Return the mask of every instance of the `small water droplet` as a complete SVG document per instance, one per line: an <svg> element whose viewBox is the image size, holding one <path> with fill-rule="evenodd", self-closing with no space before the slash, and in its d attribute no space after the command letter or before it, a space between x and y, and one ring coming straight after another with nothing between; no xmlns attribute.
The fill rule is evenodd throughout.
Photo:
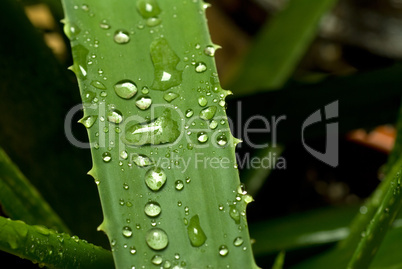
<svg viewBox="0 0 402 269"><path fill-rule="evenodd" d="M224 210L224 206L221 204L220 203L219 207L218 207L220 211L223 211Z"/></svg>
<svg viewBox="0 0 402 269"><path fill-rule="evenodd" d="M102 154L102 158L105 163L107 163L111 161L112 159L112 157L110 153L109 152L105 152Z"/></svg>
<svg viewBox="0 0 402 269"><path fill-rule="evenodd" d="M161 208L159 204L160 203L154 202L149 202L145 205L144 212L145 212L147 216L151 217L155 217L159 215L161 212Z"/></svg>
<svg viewBox="0 0 402 269"><path fill-rule="evenodd" d="M235 205L231 205L229 206L230 210L229 208L229 213L230 217L234 220L236 224L239 224L240 222L240 214Z"/></svg>
<svg viewBox="0 0 402 269"><path fill-rule="evenodd" d="M159 228L153 228L148 231L145 238L147 245L151 248L155 250L161 250L167 247L168 243L169 242L168 237L165 231Z"/></svg>
<svg viewBox="0 0 402 269"><path fill-rule="evenodd" d="M91 85L96 88L101 90L105 90L106 88L106 87L102 82L94 80L94 81L91 82Z"/></svg>
<svg viewBox="0 0 402 269"><path fill-rule="evenodd" d="M207 67L205 63L203 62L199 62L197 63L196 63L195 67L195 71L198 73L202 73L206 71L207 69Z"/></svg>
<svg viewBox="0 0 402 269"><path fill-rule="evenodd" d="M206 97L204 96L200 96L198 99L198 101L199 105L203 107L207 105L208 101Z"/></svg>
<svg viewBox="0 0 402 269"><path fill-rule="evenodd" d="M242 245L244 241L242 237L236 237L233 242L234 246L238 247Z"/></svg>
<svg viewBox="0 0 402 269"><path fill-rule="evenodd" d="M189 110L186 110L185 116L188 118L192 117L194 113L195 112L191 109L187 109Z"/></svg>
<svg viewBox="0 0 402 269"><path fill-rule="evenodd" d="M213 118L215 115L217 108L214 106L210 106L212 107L203 108L205 109L201 110L199 115L201 119L205 120L209 120Z"/></svg>
<svg viewBox="0 0 402 269"><path fill-rule="evenodd" d="M93 116L89 116L85 117L78 122L82 123L86 128L89 128L93 126L97 119L97 116L95 115Z"/></svg>
<svg viewBox="0 0 402 269"><path fill-rule="evenodd" d="M126 44L130 41L130 37L128 32L124 30L117 30L114 35L114 41L118 44Z"/></svg>
<svg viewBox="0 0 402 269"><path fill-rule="evenodd" d="M171 267L171 263L169 261L165 261L163 267L163 268L168 269Z"/></svg>
<svg viewBox="0 0 402 269"><path fill-rule="evenodd" d="M158 167L153 168L149 169L145 175L145 182L146 184L151 190L156 191L157 191L165 184L166 180L166 175L162 168Z"/></svg>
<svg viewBox="0 0 402 269"><path fill-rule="evenodd" d="M158 265L162 264L163 260L163 258L159 255L155 255L151 260L152 263L156 265Z"/></svg>
<svg viewBox="0 0 402 269"><path fill-rule="evenodd" d="M183 181L179 180L178 179L175 183L175 186L176 190L181 191L184 187L184 185Z"/></svg>
<svg viewBox="0 0 402 269"><path fill-rule="evenodd" d="M203 143L207 142L208 138L208 137L207 133L203 132L199 132L197 135L197 138L200 143Z"/></svg>
<svg viewBox="0 0 402 269"><path fill-rule="evenodd" d="M188 178L187 176L186 181L187 184L191 182L191 178L189 176Z"/></svg>
<svg viewBox="0 0 402 269"><path fill-rule="evenodd" d="M180 254L179 253L175 253L174 256L175 259L178 260L180 259Z"/></svg>
<svg viewBox="0 0 402 269"><path fill-rule="evenodd" d="M150 158L145 155L139 154L135 154L137 155L133 155L132 160L137 166L142 167L146 167L152 165L154 163Z"/></svg>
<svg viewBox="0 0 402 269"><path fill-rule="evenodd" d="M127 151L123 150L125 151L121 151L120 156L121 158L126 160L128 157L128 155Z"/></svg>
<svg viewBox="0 0 402 269"><path fill-rule="evenodd" d="M129 226L125 226L124 228L123 226L123 230L122 233L124 237L129 238L131 237L133 233L131 228Z"/></svg>
<svg viewBox="0 0 402 269"><path fill-rule="evenodd" d="M101 21L99 27L100 25L100 28L107 30L111 28L111 27L107 21L107 19L106 21L105 19Z"/></svg>
<svg viewBox="0 0 402 269"><path fill-rule="evenodd" d="M112 123L119 124L123 121L123 116L122 114L119 110L113 109L108 112L108 118L107 116L108 121Z"/></svg>
<svg viewBox="0 0 402 269"><path fill-rule="evenodd" d="M212 57L215 55L215 49L214 47L209 45L210 46L205 47L204 51L205 55Z"/></svg>
<svg viewBox="0 0 402 269"><path fill-rule="evenodd" d="M162 22L160 18L156 17L150 17L152 18L148 18L146 22L146 25L150 27L154 27L158 25Z"/></svg>
<svg viewBox="0 0 402 269"><path fill-rule="evenodd" d="M219 135L217 138L217 144L222 147L224 147L227 143L227 139L226 135L222 134L223 135Z"/></svg>
<svg viewBox="0 0 402 269"><path fill-rule="evenodd" d="M219 255L223 257L227 256L229 252L229 251L226 245L221 245L219 248Z"/></svg>
<svg viewBox="0 0 402 269"><path fill-rule="evenodd" d="M130 254L134 255L135 253L136 255L136 251L137 252L135 247L130 247Z"/></svg>
<svg viewBox="0 0 402 269"><path fill-rule="evenodd" d="M212 120L209 125L209 128L212 130L216 129L217 125L218 127L218 122L216 120Z"/></svg>
<svg viewBox="0 0 402 269"><path fill-rule="evenodd" d="M171 102L180 96L179 95L179 94L172 92L168 92L164 94L164 100L170 103Z"/></svg>
<svg viewBox="0 0 402 269"><path fill-rule="evenodd" d="M88 91L84 93L82 99L83 97L83 103L91 103L94 99L96 96L96 94L95 93L91 91Z"/></svg>
<svg viewBox="0 0 402 269"><path fill-rule="evenodd" d="M139 109L144 110L148 109L151 105L152 103L152 99L148 96L141 96L143 97L139 97L136 102L136 105Z"/></svg>
<svg viewBox="0 0 402 269"><path fill-rule="evenodd" d="M151 17L155 17L159 15L161 11L158 4L157 4L156 0L139 0L137 3L137 8L142 17L146 19Z"/></svg>
<svg viewBox="0 0 402 269"><path fill-rule="evenodd" d="M127 190L129 189L129 185L126 183L124 183L123 186L124 189Z"/></svg>
<svg viewBox="0 0 402 269"><path fill-rule="evenodd" d="M65 21L64 27L63 28L66 35L70 40L75 40L77 36L81 31L81 30L78 26L74 24L69 22L70 21Z"/></svg>
<svg viewBox="0 0 402 269"><path fill-rule="evenodd" d="M137 92L137 87L135 83L129 80L123 80L121 81L120 81L114 85L114 89L117 95L122 98L125 99L129 99L133 97Z"/></svg>
<svg viewBox="0 0 402 269"><path fill-rule="evenodd" d="M187 228L187 232L191 245L195 247L198 247L202 246L205 242L207 238L202 228L201 227L199 219L199 215L194 215L190 220L190 222Z"/></svg>

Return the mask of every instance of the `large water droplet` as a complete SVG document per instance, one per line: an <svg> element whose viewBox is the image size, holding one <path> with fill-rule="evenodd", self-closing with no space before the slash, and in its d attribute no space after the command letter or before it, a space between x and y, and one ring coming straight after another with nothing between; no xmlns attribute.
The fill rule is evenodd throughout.
<svg viewBox="0 0 402 269"><path fill-rule="evenodd" d="M221 136L220 134L217 138L217 140L216 140L218 145L222 147L224 147L227 143L227 139L226 135L222 134Z"/></svg>
<svg viewBox="0 0 402 269"><path fill-rule="evenodd" d="M229 213L230 217L234 220L236 224L239 224L240 222L240 214L235 205L230 205L229 208Z"/></svg>
<svg viewBox="0 0 402 269"><path fill-rule="evenodd" d="M188 235L191 245L195 247L199 247L203 245L205 242L207 238L204 232L201 227L199 219L199 215L194 215L190 220L190 222L187 228L187 231Z"/></svg>
<svg viewBox="0 0 402 269"><path fill-rule="evenodd" d="M208 56L213 57L215 54L215 49L214 47L209 45L210 46L208 46L204 49L204 53Z"/></svg>
<svg viewBox="0 0 402 269"><path fill-rule="evenodd" d="M201 119L205 120L209 120L213 118L215 115L217 108L214 106L210 106L212 107L203 108L205 109L201 110L199 115Z"/></svg>
<svg viewBox="0 0 402 269"><path fill-rule="evenodd" d="M67 21L66 20L63 28L66 35L70 40L75 40L77 36L81 31L79 27L76 25Z"/></svg>
<svg viewBox="0 0 402 269"><path fill-rule="evenodd" d="M161 90L163 91L175 86L179 85L182 81L182 71L176 69L176 65L180 62L180 59L172 49L164 38L159 38L151 43L150 48L151 57L154 67L154 80L152 88L156 90Z"/></svg>
<svg viewBox="0 0 402 269"><path fill-rule="evenodd" d="M117 95L122 98L125 99L129 99L133 97L137 92L137 87L135 83L129 80L123 80L121 81L120 81L114 85L114 89Z"/></svg>
<svg viewBox="0 0 402 269"><path fill-rule="evenodd" d="M126 144L140 146L148 144L160 144L171 143L175 141L180 135L180 133L177 122L172 119L170 110L166 109L160 117L153 121L146 123L139 124L135 124L126 128L125 135L123 140Z"/></svg>
<svg viewBox="0 0 402 269"><path fill-rule="evenodd" d="M203 107L207 105L208 101L206 97L204 96L200 96L198 99L198 101L199 105Z"/></svg>
<svg viewBox="0 0 402 269"><path fill-rule="evenodd" d="M198 73L202 73L206 71L207 69L207 67L205 63L203 62L199 62L197 63L196 63L195 67L195 71Z"/></svg>
<svg viewBox="0 0 402 269"><path fill-rule="evenodd" d="M138 166L140 167L144 167L152 165L154 163L150 158L146 156L141 154L137 154L132 157L132 161Z"/></svg>
<svg viewBox="0 0 402 269"><path fill-rule="evenodd" d="M229 251L226 245L221 245L219 248L219 255L223 257L227 256L229 252Z"/></svg>
<svg viewBox="0 0 402 269"><path fill-rule="evenodd" d="M208 138L208 137L207 133L203 132L199 132L197 135L197 138L200 143L203 143L207 142Z"/></svg>
<svg viewBox="0 0 402 269"><path fill-rule="evenodd" d="M185 114L186 117L189 118L193 116L194 112L192 109L188 109Z"/></svg>
<svg viewBox="0 0 402 269"><path fill-rule="evenodd" d="M157 228L152 228L154 229L149 230L146 235L146 242L149 247L155 250L161 250L167 247L168 243L168 237L165 231L161 229Z"/></svg>
<svg viewBox="0 0 402 269"><path fill-rule="evenodd" d="M243 237L236 237L233 242L234 246L238 247L242 245L244 241L242 238Z"/></svg>
<svg viewBox="0 0 402 269"><path fill-rule="evenodd" d="M172 92L168 92L164 94L164 100L170 103L171 102L177 98L178 96L179 98L179 94Z"/></svg>
<svg viewBox="0 0 402 269"><path fill-rule="evenodd" d="M145 205L144 212L145 212L147 216L151 217L155 217L159 215L161 212L161 208L159 204L160 203L154 202L149 202Z"/></svg>
<svg viewBox="0 0 402 269"><path fill-rule="evenodd" d="M102 157L103 161L107 163L111 161L112 157L110 153L108 152L104 152L102 155Z"/></svg>
<svg viewBox="0 0 402 269"><path fill-rule="evenodd" d="M82 118L79 122L83 124L86 128L89 128L93 126L97 119L97 116L95 115L91 116L89 116Z"/></svg>
<svg viewBox="0 0 402 269"><path fill-rule="evenodd" d="M146 184L151 190L156 191L157 191L165 184L166 180L166 175L162 168L158 167L154 167L147 171L147 172L145 175L145 182Z"/></svg>
<svg viewBox="0 0 402 269"><path fill-rule="evenodd" d="M158 265L162 264L163 260L163 258L161 256L157 255L155 255L151 260L151 261L153 264Z"/></svg>
<svg viewBox="0 0 402 269"><path fill-rule="evenodd" d="M217 125L218 127L218 122L216 120L212 120L209 125L209 128L212 130L216 129Z"/></svg>
<svg viewBox="0 0 402 269"><path fill-rule="evenodd" d="M123 227L122 233L124 237L128 238L132 236L133 233L131 228L128 226L124 226L126 227Z"/></svg>
<svg viewBox="0 0 402 269"><path fill-rule="evenodd" d="M114 35L114 41L118 44L126 44L130 41L130 37L128 32L124 30L117 30Z"/></svg>
<svg viewBox="0 0 402 269"><path fill-rule="evenodd" d="M123 118L122 114L119 110L113 109L108 112L108 121L116 124L120 124L123 120Z"/></svg>
<svg viewBox="0 0 402 269"><path fill-rule="evenodd" d="M157 4L156 0L139 0L137 3L137 8L142 17L146 19L151 17L155 17L159 15L161 11L158 4Z"/></svg>
<svg viewBox="0 0 402 269"><path fill-rule="evenodd" d="M148 109L151 105L152 103L152 99L150 97L146 96L141 96L143 97L138 98L136 102L136 105L139 109L144 110Z"/></svg>

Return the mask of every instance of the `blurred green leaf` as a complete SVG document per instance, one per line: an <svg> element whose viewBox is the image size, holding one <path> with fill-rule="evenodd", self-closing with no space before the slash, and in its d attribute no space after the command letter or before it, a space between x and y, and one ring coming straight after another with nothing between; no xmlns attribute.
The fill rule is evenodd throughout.
<svg viewBox="0 0 402 269"><path fill-rule="evenodd" d="M29 224L40 224L62 232L70 233L68 228L35 188L12 162L2 148L0 148L0 204L7 215L13 219L17 220L21 220Z"/></svg>
<svg viewBox="0 0 402 269"><path fill-rule="evenodd" d="M227 87L238 95L243 95L262 90L269 90L281 88L288 79L315 36L319 22L324 13L328 11L334 4L337 0L290 0L282 10L275 14L273 18L267 22L255 39L254 43L245 58L236 66L239 70L234 70L232 80Z"/></svg>
<svg viewBox="0 0 402 269"><path fill-rule="evenodd" d="M273 269L282 269L284 265L285 257L285 252L283 251L281 251L278 255L276 259L272 268Z"/></svg>

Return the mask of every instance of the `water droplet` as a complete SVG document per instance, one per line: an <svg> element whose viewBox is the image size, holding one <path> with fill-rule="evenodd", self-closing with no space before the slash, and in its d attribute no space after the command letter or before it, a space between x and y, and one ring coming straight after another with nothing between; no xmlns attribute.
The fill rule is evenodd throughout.
<svg viewBox="0 0 402 269"><path fill-rule="evenodd" d="M129 226L125 226L124 228L123 226L123 230L122 233L124 237L129 238L131 237L133 233L131 228Z"/></svg>
<svg viewBox="0 0 402 269"><path fill-rule="evenodd" d="M191 245L195 247L199 247L203 245L205 242L207 238L204 232L201 227L199 219L199 215L194 215L190 220L190 222L187 228L187 232Z"/></svg>
<svg viewBox="0 0 402 269"><path fill-rule="evenodd" d="M205 63L203 62L199 62L197 63L196 63L195 67L195 71L198 73L202 73L206 71L207 69L207 67Z"/></svg>
<svg viewBox="0 0 402 269"><path fill-rule="evenodd" d="M125 135L123 139L123 142L130 145L135 145L140 146L148 144L154 144L154 145L174 142L180 135L180 133L177 122L172 119L170 110L166 109L162 115L155 120L147 123L135 124L126 128Z"/></svg>
<svg viewBox="0 0 402 269"><path fill-rule="evenodd" d="M81 31L79 27L76 25L67 21L66 20L63 28L66 35L70 40L75 40L77 36Z"/></svg>
<svg viewBox="0 0 402 269"><path fill-rule="evenodd" d="M126 183L124 183L123 186L124 189L127 190L129 189L129 185Z"/></svg>
<svg viewBox="0 0 402 269"><path fill-rule="evenodd" d="M234 220L236 224L239 224L240 222L240 214L236 207L234 206L236 205L230 205L229 208L229 213L230 217Z"/></svg>
<svg viewBox="0 0 402 269"><path fill-rule="evenodd" d="M178 260L180 259L180 254L179 253L175 253L174 256L175 259Z"/></svg>
<svg viewBox="0 0 402 269"><path fill-rule="evenodd" d="M76 45L72 47L72 53L74 57L74 64L72 68L75 74L81 78L82 79L86 79L87 77L87 56L89 52L89 50L82 45Z"/></svg>
<svg viewBox="0 0 402 269"><path fill-rule="evenodd" d="M95 115L93 116L89 116L82 118L79 122L83 124L86 128L89 128L93 126L97 119L97 116Z"/></svg>
<svg viewBox="0 0 402 269"><path fill-rule="evenodd" d="M199 105L203 107L207 105L208 101L206 97L204 96L200 96L198 99L198 101Z"/></svg>
<svg viewBox="0 0 402 269"><path fill-rule="evenodd" d="M154 80L152 88L156 90L160 90L164 91L170 88L181 84L182 80L182 71L176 69L176 65L180 62L180 59L172 49L164 38L160 38L153 41L150 46L151 57L154 67Z"/></svg>
<svg viewBox="0 0 402 269"><path fill-rule="evenodd" d="M175 182L175 186L176 190L180 191L184 188L184 184L183 181L179 180L178 180L176 181Z"/></svg>
<svg viewBox="0 0 402 269"><path fill-rule="evenodd" d="M161 212L161 208L159 204L160 203L154 202L149 202L145 205L144 212L145 212L147 216L151 217L155 217L159 215Z"/></svg>
<svg viewBox="0 0 402 269"><path fill-rule="evenodd" d="M169 261L165 261L163 267L163 268L168 269L171 267L171 263Z"/></svg>
<svg viewBox="0 0 402 269"><path fill-rule="evenodd" d="M83 103L91 103L93 101L96 96L96 94L95 93L91 91L88 91L84 93L82 99L83 99Z"/></svg>
<svg viewBox="0 0 402 269"><path fill-rule="evenodd" d="M114 89L117 95L122 98L125 99L129 99L133 97L137 92L137 87L135 83L129 80L123 80L121 81L120 81L114 85Z"/></svg>
<svg viewBox="0 0 402 269"><path fill-rule="evenodd" d="M227 139L226 135L222 134L223 135L219 135L217 138L217 144L222 147L224 147L227 143Z"/></svg>
<svg viewBox="0 0 402 269"><path fill-rule="evenodd" d="M106 88L106 87L102 82L94 80L94 81L91 82L91 85L96 88L101 90L105 90Z"/></svg>
<svg viewBox="0 0 402 269"><path fill-rule="evenodd" d="M162 168L158 167L154 168L149 169L145 175L145 182L146 184L151 190L156 191L157 191L165 184L166 180L166 175Z"/></svg>
<svg viewBox="0 0 402 269"><path fill-rule="evenodd" d="M179 94L172 92L168 92L164 94L164 100L170 103L171 102L180 96L179 95Z"/></svg>
<svg viewBox="0 0 402 269"><path fill-rule="evenodd" d="M243 237L236 237L233 242L234 246L238 247L242 245L244 241L242 238Z"/></svg>
<svg viewBox="0 0 402 269"><path fill-rule="evenodd" d="M144 167L152 165L154 162L148 157L144 155L139 154L132 156L132 160L137 166L142 167Z"/></svg>
<svg viewBox="0 0 402 269"><path fill-rule="evenodd" d="M107 19L106 21L105 19L101 21L99 27L100 25L100 28L107 30L111 28L112 27L108 24Z"/></svg>
<svg viewBox="0 0 402 269"><path fill-rule="evenodd" d="M136 248L134 247L130 247L130 254L134 255L135 253L136 255Z"/></svg>
<svg viewBox="0 0 402 269"><path fill-rule="evenodd" d="M209 125L209 128L212 130L216 129L217 125L218 127L218 122L216 120L212 120Z"/></svg>
<svg viewBox="0 0 402 269"><path fill-rule="evenodd" d="M189 176L188 178L187 176L186 181L187 184L191 182L191 178Z"/></svg>
<svg viewBox="0 0 402 269"><path fill-rule="evenodd" d="M139 109L144 110L148 109L151 105L152 103L152 99L150 97L146 96L141 96L143 97L138 98L136 102L136 105Z"/></svg>
<svg viewBox="0 0 402 269"><path fill-rule="evenodd" d="M229 251L226 245L221 245L219 248L219 255L223 257L227 256L229 252Z"/></svg>
<svg viewBox="0 0 402 269"><path fill-rule="evenodd" d="M217 108L214 106L210 106L212 107L203 108L205 109L201 110L199 115L201 119L205 120L209 120L213 118L215 115Z"/></svg>
<svg viewBox="0 0 402 269"><path fill-rule="evenodd" d="M110 153L109 152L105 152L102 154L102 158L105 163L107 163L111 161L112 157Z"/></svg>
<svg viewBox="0 0 402 269"><path fill-rule="evenodd" d="M220 203L219 207L218 207L220 211L223 211L224 210L224 206L221 204Z"/></svg>
<svg viewBox="0 0 402 269"><path fill-rule="evenodd" d="M127 151L123 150L125 151L121 151L120 156L121 158L126 160L128 157L128 155Z"/></svg>
<svg viewBox="0 0 402 269"><path fill-rule="evenodd" d="M155 17L159 15L161 11L158 4L157 4L156 0L139 0L137 3L137 8L142 17L146 19L151 17Z"/></svg>
<svg viewBox="0 0 402 269"><path fill-rule="evenodd" d="M168 237L165 231L161 229L157 228L153 228L147 232L145 240L146 240L147 245L151 248L155 250L161 250L167 247L168 243Z"/></svg>
<svg viewBox="0 0 402 269"><path fill-rule="evenodd" d="M185 114L186 117L189 118L193 116L194 112L192 109L188 109Z"/></svg>
<svg viewBox="0 0 402 269"><path fill-rule="evenodd" d="M203 143L207 142L208 138L208 137L207 133L203 132L199 132L197 135L197 138L200 143Z"/></svg>
<svg viewBox="0 0 402 269"><path fill-rule="evenodd" d="M113 109L108 112L108 121L116 124L120 124L123 120L123 118L122 114L119 110Z"/></svg>
<svg viewBox="0 0 402 269"><path fill-rule="evenodd" d="M152 18L148 18L146 22L146 25L150 27L154 27L158 25L162 22L160 18L156 17L150 17Z"/></svg>
<svg viewBox="0 0 402 269"><path fill-rule="evenodd" d="M128 32L124 30L117 30L114 35L114 41L118 44L126 44L130 41L130 37Z"/></svg>
<svg viewBox="0 0 402 269"><path fill-rule="evenodd" d="M209 45L210 46L205 47L204 51L205 55L212 57L215 55L215 49L214 47Z"/></svg>
<svg viewBox="0 0 402 269"><path fill-rule="evenodd" d="M158 265L162 264L163 260L163 258L161 257L162 256L157 255L153 256L153 257L151 261L153 264Z"/></svg>

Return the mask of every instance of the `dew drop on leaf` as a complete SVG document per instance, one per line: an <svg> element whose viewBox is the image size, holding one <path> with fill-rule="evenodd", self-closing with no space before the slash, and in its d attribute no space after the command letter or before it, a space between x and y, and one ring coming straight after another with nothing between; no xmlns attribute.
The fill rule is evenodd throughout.
<svg viewBox="0 0 402 269"><path fill-rule="evenodd" d="M227 143L227 139L226 135L222 134L223 135L219 135L217 138L217 144L222 147L224 147Z"/></svg>
<svg viewBox="0 0 402 269"><path fill-rule="evenodd" d="M176 181L175 182L175 186L176 190L180 191L184 188L184 184L183 181L179 180L178 180Z"/></svg>
<svg viewBox="0 0 402 269"><path fill-rule="evenodd" d="M198 99L198 101L199 105L203 107L207 105L208 101L206 97L204 96L200 96Z"/></svg>
<svg viewBox="0 0 402 269"><path fill-rule="evenodd" d="M126 44L130 41L130 37L128 32L124 30L117 30L114 35L114 41L118 44Z"/></svg>
<svg viewBox="0 0 402 269"><path fill-rule="evenodd" d="M110 153L109 152L105 152L102 154L102 158L105 163L107 163L111 161L112 157Z"/></svg>
<svg viewBox="0 0 402 269"><path fill-rule="evenodd" d="M209 125L209 128L212 130L216 129L217 125L218 127L218 122L216 120L212 120Z"/></svg>
<svg viewBox="0 0 402 269"><path fill-rule="evenodd" d="M150 217L154 217L158 216L161 212L161 208L159 204L160 203L154 202L148 202L145 206L144 211L146 215Z"/></svg>
<svg viewBox="0 0 402 269"><path fill-rule="evenodd" d="M150 17L152 18L148 18L146 22L146 25L150 27L154 27L158 25L162 22L160 18L156 17Z"/></svg>
<svg viewBox="0 0 402 269"><path fill-rule="evenodd" d="M133 233L131 228L128 226L124 226L126 227L123 227L122 233L124 237L129 238L131 237Z"/></svg>
<svg viewBox="0 0 402 269"><path fill-rule="evenodd" d="M95 80L90 83L93 87L94 87L101 90L105 90L106 88L106 87L102 82Z"/></svg>
<svg viewBox="0 0 402 269"><path fill-rule="evenodd" d="M152 99L150 97L146 96L143 96L139 98L136 101L136 105L139 109L144 110L148 109L151 105L152 103Z"/></svg>
<svg viewBox="0 0 402 269"><path fill-rule="evenodd" d="M117 95L122 98L125 99L129 99L133 97L137 92L138 91L137 87L135 83L129 80L124 80L120 81L114 85L114 89Z"/></svg>
<svg viewBox="0 0 402 269"><path fill-rule="evenodd" d="M100 27L101 28L105 30L107 30L111 28L110 24L106 21L108 20L106 20L105 19L101 21L99 25Z"/></svg>
<svg viewBox="0 0 402 269"><path fill-rule="evenodd" d="M205 55L212 57L215 55L215 49L214 47L209 45L210 46L205 47L204 51Z"/></svg>
<svg viewBox="0 0 402 269"><path fill-rule="evenodd" d="M97 116L95 115L93 116L89 116L82 118L79 122L83 124L86 128L89 128L93 126L97 119Z"/></svg>
<svg viewBox="0 0 402 269"><path fill-rule="evenodd" d="M155 250L161 250L167 247L168 243L169 242L168 237L165 231L159 228L153 228L148 231L145 238L147 245L151 248Z"/></svg>
<svg viewBox="0 0 402 269"><path fill-rule="evenodd" d="M179 95L179 94L172 92L167 92L166 94L165 92L163 99L164 97L164 100L170 103L171 102L180 96Z"/></svg>
<svg viewBox="0 0 402 269"><path fill-rule="evenodd" d="M200 143L204 143L208 141L208 137L207 133L203 132L199 132L197 135L197 139Z"/></svg>
<svg viewBox="0 0 402 269"><path fill-rule="evenodd" d="M137 9L141 15L142 17L146 19L151 17L155 17L159 15L161 11L158 4L157 4L156 0L140 0L138 1L137 2Z"/></svg>
<svg viewBox="0 0 402 269"><path fill-rule="evenodd" d="M244 241L242 237L236 237L233 242L234 246L238 247L242 245Z"/></svg>
<svg viewBox="0 0 402 269"><path fill-rule="evenodd" d="M191 109L187 109L189 110L186 110L185 116L188 118L192 117L194 113L195 112Z"/></svg>
<svg viewBox="0 0 402 269"><path fill-rule="evenodd" d="M202 246L205 242L207 238L202 228L201 227L199 219L199 215L194 215L190 220L190 222L187 228L187 232L191 245L195 247L198 247Z"/></svg>
<svg viewBox="0 0 402 269"><path fill-rule="evenodd" d="M147 171L147 172L145 175L145 182L148 187L152 190L154 191L158 191L165 183L167 178L165 173L163 169L159 167L154 167Z"/></svg>
<svg viewBox="0 0 402 269"><path fill-rule="evenodd" d="M119 110L113 109L108 112L108 118L107 116L108 121L112 123L119 124L123 121L123 116L122 114Z"/></svg>
<svg viewBox="0 0 402 269"><path fill-rule="evenodd" d="M205 120L209 120L213 118L215 115L217 108L214 106L210 106L212 107L203 108L205 109L201 110L199 115L201 119Z"/></svg>
<svg viewBox="0 0 402 269"><path fill-rule="evenodd" d="M206 71L207 69L207 67L205 63L203 62L199 62L197 63L196 63L195 67L195 71L198 73L202 73Z"/></svg>
<svg viewBox="0 0 402 269"><path fill-rule="evenodd" d="M151 262L156 265L158 265L162 264L163 260L163 259L160 255L156 255L152 257Z"/></svg>
<svg viewBox="0 0 402 269"><path fill-rule="evenodd" d="M227 256L229 252L229 251L226 245L221 245L219 248L219 255L223 257Z"/></svg>
<svg viewBox="0 0 402 269"><path fill-rule="evenodd" d="M152 165L154 162L148 157L144 155L140 154L137 154L132 157L132 161L138 166L140 167L144 167Z"/></svg>

